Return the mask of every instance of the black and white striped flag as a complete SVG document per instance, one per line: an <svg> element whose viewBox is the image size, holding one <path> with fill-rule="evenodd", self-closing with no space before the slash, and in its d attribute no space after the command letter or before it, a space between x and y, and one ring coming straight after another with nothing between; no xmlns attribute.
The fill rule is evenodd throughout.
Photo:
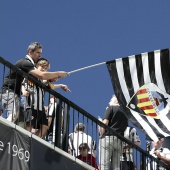
<svg viewBox="0 0 170 170"><path fill-rule="evenodd" d="M164 49L162 50L157 50L152 52L148 52L137 55L130 56L106 62L113 86L115 94L117 97L120 105L123 109L126 115L131 122L141 130L145 132L152 140L158 140L158 137L163 137L170 136L170 81L169 58L169 49Z"/></svg>

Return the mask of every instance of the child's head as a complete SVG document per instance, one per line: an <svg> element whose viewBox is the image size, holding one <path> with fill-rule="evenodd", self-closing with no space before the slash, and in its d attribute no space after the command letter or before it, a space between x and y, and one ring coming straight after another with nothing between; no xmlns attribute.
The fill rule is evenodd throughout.
<svg viewBox="0 0 170 170"><path fill-rule="evenodd" d="M85 132L85 128L86 128L84 124L82 123L77 123L74 129L74 132L80 132L78 131Z"/></svg>
<svg viewBox="0 0 170 170"><path fill-rule="evenodd" d="M152 141L152 144L153 148L159 149L158 148L162 147L164 140L164 138L159 138L159 140L157 141Z"/></svg>
<svg viewBox="0 0 170 170"><path fill-rule="evenodd" d="M44 58L40 58L37 62L36 64L36 68L40 70L41 71L48 71L46 70L50 68L50 64L48 60Z"/></svg>
<svg viewBox="0 0 170 170"><path fill-rule="evenodd" d="M83 155L81 156L86 157L87 156L90 149L89 148L88 144L87 143L83 143L79 145L79 149L80 155Z"/></svg>

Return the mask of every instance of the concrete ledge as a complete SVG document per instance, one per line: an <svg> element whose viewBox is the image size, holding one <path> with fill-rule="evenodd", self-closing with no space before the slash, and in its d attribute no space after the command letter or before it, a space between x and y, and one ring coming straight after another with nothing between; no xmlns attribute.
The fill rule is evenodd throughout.
<svg viewBox="0 0 170 170"><path fill-rule="evenodd" d="M89 170L95 170L95 168L94 168L82 161L78 159L66 152L56 147L52 144L51 144L48 142L35 135L19 126L14 124L14 123L7 120L2 117L0 117L0 123L1 123L16 130L25 135L29 137L34 139L42 144L58 153L65 157L66 157L72 161L76 164L78 164L83 167Z"/></svg>

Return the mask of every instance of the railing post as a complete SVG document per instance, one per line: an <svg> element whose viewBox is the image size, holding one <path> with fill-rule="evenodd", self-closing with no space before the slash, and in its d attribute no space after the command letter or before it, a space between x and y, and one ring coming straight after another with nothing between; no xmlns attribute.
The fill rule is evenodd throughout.
<svg viewBox="0 0 170 170"><path fill-rule="evenodd" d="M142 160L141 166L141 170L146 170L146 156L144 154L140 154L142 155L142 159L141 162Z"/></svg>
<svg viewBox="0 0 170 170"><path fill-rule="evenodd" d="M69 129L70 115L70 106L68 106L65 102L63 110L63 122L62 129L63 127L62 132L63 132L62 135L62 150L66 151L67 153L68 151L68 143Z"/></svg>
<svg viewBox="0 0 170 170"><path fill-rule="evenodd" d="M56 114L55 129L55 143L54 143L56 147L61 148L61 141L60 143L61 139L61 127L62 113L62 101L59 99L57 99L57 107Z"/></svg>

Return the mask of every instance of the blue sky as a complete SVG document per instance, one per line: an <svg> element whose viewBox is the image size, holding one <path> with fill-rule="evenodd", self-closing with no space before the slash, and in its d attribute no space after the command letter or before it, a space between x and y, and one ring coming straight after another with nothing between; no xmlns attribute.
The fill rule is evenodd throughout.
<svg viewBox="0 0 170 170"><path fill-rule="evenodd" d="M48 58L51 63L51 71L63 70L68 72L82 67L132 55L164 48L169 48L170 40L170 9L170 0L158 1L159 0L142 1L137 1L133 0L129 1L99 0L56 0L44 1L40 0L30 1L25 1L17 0L11 1L7 0L0 2L0 56L13 63L26 55L28 46L31 42L38 41L43 45L43 53L42 57ZM81 107L96 117L99 116L103 117L105 109L113 93L112 84L105 64L100 66L74 73L68 77L57 82L68 85L72 92L68 93L58 90L61 94ZM142 147L145 148L144 135L139 132L142 139Z"/></svg>

